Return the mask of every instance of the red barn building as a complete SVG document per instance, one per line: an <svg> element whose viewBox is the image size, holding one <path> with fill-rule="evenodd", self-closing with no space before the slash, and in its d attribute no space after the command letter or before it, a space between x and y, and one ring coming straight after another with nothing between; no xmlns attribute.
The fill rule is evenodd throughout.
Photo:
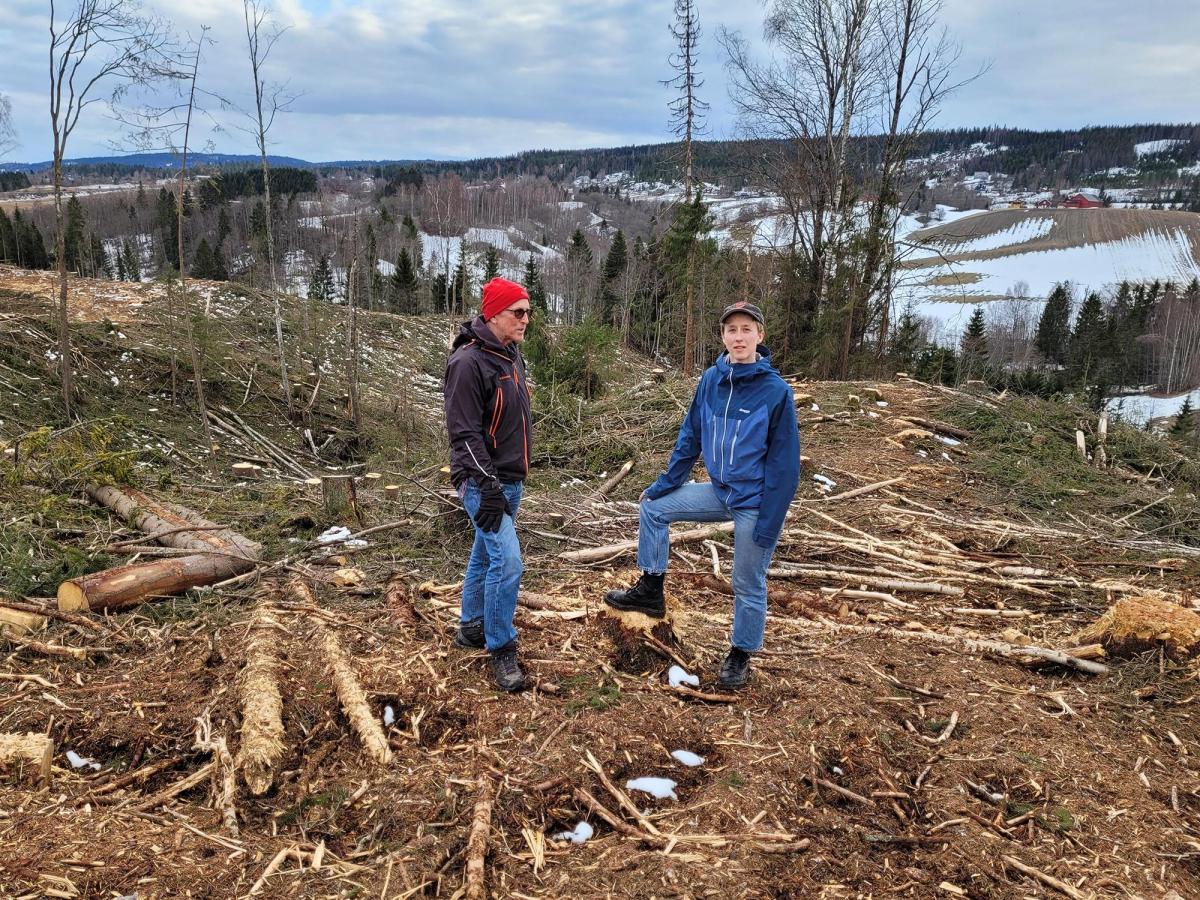
<svg viewBox="0 0 1200 900"><path fill-rule="evenodd" d="M1098 199L1093 198L1081 193L1076 193L1063 201L1061 205L1064 208L1088 209L1093 208L1101 208L1105 205Z"/></svg>

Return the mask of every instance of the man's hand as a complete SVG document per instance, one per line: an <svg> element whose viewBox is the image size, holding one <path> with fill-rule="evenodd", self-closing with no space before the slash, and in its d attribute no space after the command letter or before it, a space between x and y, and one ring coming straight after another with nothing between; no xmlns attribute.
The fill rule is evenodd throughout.
<svg viewBox="0 0 1200 900"><path fill-rule="evenodd" d="M643 490L639 498L639 503L644 503L650 500L648 492L648 488Z"/></svg>
<svg viewBox="0 0 1200 900"><path fill-rule="evenodd" d="M481 500L479 508L474 518L475 523L482 531L490 533L498 531L502 524L505 513L509 511L509 504L498 482L492 481L481 486Z"/></svg>

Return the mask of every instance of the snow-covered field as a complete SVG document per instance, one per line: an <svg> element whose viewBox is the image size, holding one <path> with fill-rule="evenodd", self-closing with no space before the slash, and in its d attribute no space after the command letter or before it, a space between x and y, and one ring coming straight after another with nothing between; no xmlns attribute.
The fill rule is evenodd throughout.
<svg viewBox="0 0 1200 900"><path fill-rule="evenodd" d="M1139 394L1114 397L1106 401L1105 406L1109 411L1123 420L1142 426L1149 420L1176 416L1181 409L1186 398L1191 397L1191 408L1200 408L1200 389L1169 396L1156 396L1148 394Z"/></svg>
<svg viewBox="0 0 1200 900"><path fill-rule="evenodd" d="M1186 140L1178 139L1164 139L1134 144L1135 154L1139 159L1143 157L1163 153L1176 147L1188 143Z"/></svg>
<svg viewBox="0 0 1200 900"><path fill-rule="evenodd" d="M905 255L908 260L929 257L973 254L1016 245L1047 237L1056 225L1052 218L1028 218L999 231L977 237L959 240L944 238L930 243L928 248L923 247Z"/></svg>

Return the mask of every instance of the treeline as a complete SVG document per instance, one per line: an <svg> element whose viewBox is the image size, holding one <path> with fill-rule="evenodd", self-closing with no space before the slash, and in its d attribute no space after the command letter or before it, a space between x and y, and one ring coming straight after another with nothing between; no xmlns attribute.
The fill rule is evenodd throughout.
<svg viewBox="0 0 1200 900"><path fill-rule="evenodd" d="M36 224L27 219L18 208L14 208L11 217L0 207L0 262L30 269L49 269L51 261L42 235Z"/></svg>
<svg viewBox="0 0 1200 900"><path fill-rule="evenodd" d="M198 189L199 198L206 208L214 208L231 199L264 194L262 169L242 169L226 170L203 180ZM315 193L318 189L317 172L291 167L277 167L269 169L270 185L273 195L294 195L302 193Z"/></svg>
<svg viewBox="0 0 1200 900"><path fill-rule="evenodd" d="M31 186L28 176L23 172L0 172L0 192L6 192L24 189Z"/></svg>
<svg viewBox="0 0 1200 900"><path fill-rule="evenodd" d="M1200 385L1200 280L1182 287L1157 281L1147 284L1124 282L1108 294L1090 290L1080 296L1068 282L1056 285L1036 318L1031 303L1019 295L975 310L956 348L940 346L929 340L926 327L912 307L905 310L892 334L890 357L897 367L921 379L953 386L973 379L994 386L1047 397L1069 393L1086 397L1097 407L1117 390L1151 385L1169 394Z"/></svg>

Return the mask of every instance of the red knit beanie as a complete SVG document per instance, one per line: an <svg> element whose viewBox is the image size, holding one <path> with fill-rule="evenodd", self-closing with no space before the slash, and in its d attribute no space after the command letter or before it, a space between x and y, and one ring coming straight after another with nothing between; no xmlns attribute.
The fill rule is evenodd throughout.
<svg viewBox="0 0 1200 900"><path fill-rule="evenodd" d="M529 300L529 294L523 286L515 282L497 277L484 284L482 291L482 315L485 320L489 320L522 299Z"/></svg>

